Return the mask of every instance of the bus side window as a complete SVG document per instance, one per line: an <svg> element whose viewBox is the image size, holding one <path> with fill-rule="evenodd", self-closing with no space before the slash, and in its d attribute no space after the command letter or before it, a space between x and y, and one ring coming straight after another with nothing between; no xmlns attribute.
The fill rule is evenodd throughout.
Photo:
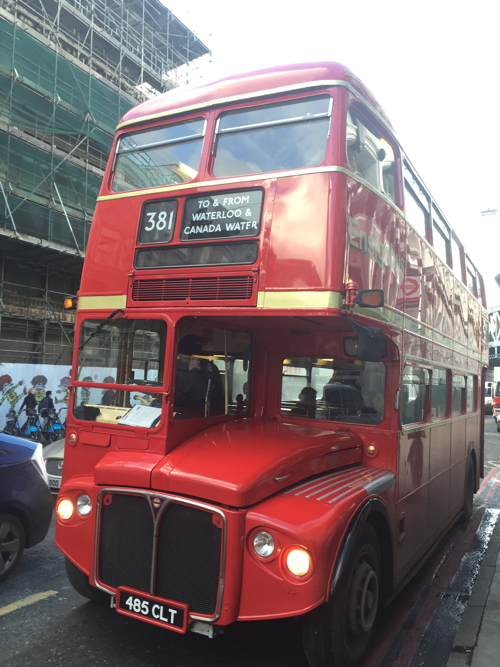
<svg viewBox="0 0 500 667"><path fill-rule="evenodd" d="M402 383L401 418L402 424L409 424L421 422L425 420L426 408L426 404L428 400L428 390L430 382L429 377L429 370L417 367L405 366Z"/></svg>
<svg viewBox="0 0 500 667"><path fill-rule="evenodd" d="M346 141L347 158L351 171L391 199L395 202L395 162L394 151L388 142L378 133L373 132L357 117L353 114L348 112L347 118Z"/></svg>
<svg viewBox="0 0 500 667"><path fill-rule="evenodd" d="M465 412L466 406L466 377L462 375L454 375L452 383L452 415L458 415Z"/></svg>
<svg viewBox="0 0 500 667"><path fill-rule="evenodd" d="M413 227L420 233L423 238L427 238L427 231L429 215L429 199L423 187L405 162L403 167L404 175L404 194L405 200L404 205L406 215Z"/></svg>
<svg viewBox="0 0 500 667"><path fill-rule="evenodd" d="M466 406L467 412L473 412L475 408L474 395L474 376L467 376L466 381Z"/></svg>
<svg viewBox="0 0 500 667"><path fill-rule="evenodd" d="M440 369L432 369L432 385L431 408L431 415L433 419L446 417L447 411L447 388L448 374L446 370Z"/></svg>

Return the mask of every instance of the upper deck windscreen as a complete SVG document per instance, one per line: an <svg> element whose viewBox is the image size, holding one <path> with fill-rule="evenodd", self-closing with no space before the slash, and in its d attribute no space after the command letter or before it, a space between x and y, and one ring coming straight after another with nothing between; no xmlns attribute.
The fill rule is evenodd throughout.
<svg viewBox="0 0 500 667"><path fill-rule="evenodd" d="M202 117L186 122L169 125L123 136L119 141L113 175L112 188L114 192L119 192L177 184L192 180L198 173L205 126L205 121Z"/></svg>
<svg viewBox="0 0 500 667"><path fill-rule="evenodd" d="M301 168L307 168L319 165L324 160L329 129L332 99L328 94L276 104L240 109L223 113L218 121L216 132L217 139L213 169L214 176L223 177Z"/></svg>

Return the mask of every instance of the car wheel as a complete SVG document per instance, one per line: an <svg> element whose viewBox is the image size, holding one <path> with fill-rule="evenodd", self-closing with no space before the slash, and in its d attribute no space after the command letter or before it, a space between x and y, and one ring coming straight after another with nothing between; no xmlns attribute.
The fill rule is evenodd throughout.
<svg viewBox="0 0 500 667"><path fill-rule="evenodd" d="M73 564L70 560L66 558L66 570L69 581L73 588L81 595L95 602L104 603L109 603L110 597L107 593L90 585L88 576Z"/></svg>
<svg viewBox="0 0 500 667"><path fill-rule="evenodd" d="M303 633L304 647L309 664L313 667L357 667L361 664L375 627L381 598L381 562L380 547L376 532L371 525L366 524L362 530L355 546L349 567L347 567L329 601L305 616L303 620Z"/></svg>
<svg viewBox="0 0 500 667"><path fill-rule="evenodd" d="M14 570L18 564L24 550L25 544L25 531L23 525L16 516L6 513L0 513L0 581L5 580Z"/></svg>

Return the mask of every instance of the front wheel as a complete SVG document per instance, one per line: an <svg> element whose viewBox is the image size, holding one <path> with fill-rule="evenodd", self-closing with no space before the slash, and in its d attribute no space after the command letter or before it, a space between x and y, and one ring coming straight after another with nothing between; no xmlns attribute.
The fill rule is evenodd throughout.
<svg viewBox="0 0 500 667"><path fill-rule="evenodd" d="M110 597L107 593L90 585L87 575L74 565L70 560L66 558L66 572L70 583L75 590L81 595L95 602L104 603L109 603Z"/></svg>
<svg viewBox="0 0 500 667"><path fill-rule="evenodd" d="M14 570L18 564L24 550L25 544L25 531L23 525L16 516L6 513L0 513L0 582L6 579Z"/></svg>
<svg viewBox="0 0 500 667"><path fill-rule="evenodd" d="M356 543L351 561L345 570L329 601L305 616L303 620L303 637L305 653L311 667L358 667L362 661L373 633L379 609L381 596L381 562L380 547L377 535L373 527L367 523L363 528Z"/></svg>

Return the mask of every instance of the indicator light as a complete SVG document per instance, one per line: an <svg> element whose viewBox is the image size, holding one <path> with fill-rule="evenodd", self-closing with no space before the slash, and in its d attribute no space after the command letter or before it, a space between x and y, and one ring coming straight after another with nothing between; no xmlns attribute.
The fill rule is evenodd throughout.
<svg viewBox="0 0 500 667"><path fill-rule="evenodd" d="M77 308L78 301L78 297L65 297L63 301L63 305L65 310L76 310Z"/></svg>

